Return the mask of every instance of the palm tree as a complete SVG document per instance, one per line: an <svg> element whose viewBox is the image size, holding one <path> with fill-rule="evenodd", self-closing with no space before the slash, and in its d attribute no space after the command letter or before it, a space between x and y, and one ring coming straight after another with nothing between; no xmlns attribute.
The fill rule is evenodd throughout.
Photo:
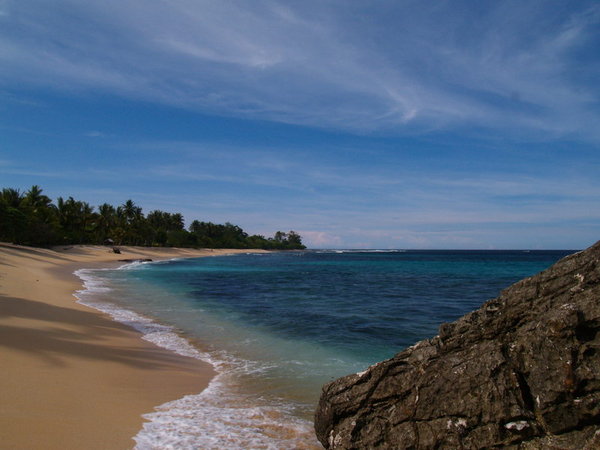
<svg viewBox="0 0 600 450"><path fill-rule="evenodd" d="M56 209L52 203L50 198L42 194L42 190L39 186L34 185L27 191L22 200L20 206L23 212L27 217L28 223L26 237L26 241L31 244L38 245L46 245L56 242L56 233L58 230L58 225Z"/></svg>
<svg viewBox="0 0 600 450"><path fill-rule="evenodd" d="M184 228L184 219L181 213L169 213L157 210L153 211L145 218L141 208L131 200L116 208L107 203L100 205L97 213L88 203L76 200L72 197L65 199L58 197L55 206L38 185L34 185L25 194L16 189L5 188L0 191L0 239L22 244L47 245L59 242L66 243L103 243L109 236L116 244L149 245L161 245L229 247L303 248L300 235L293 231L286 233L278 231L272 239L257 235L250 236L240 227L229 223L221 224L193 221L187 232Z"/></svg>
<svg viewBox="0 0 600 450"><path fill-rule="evenodd" d="M94 208L86 202L78 202L80 219L82 224L82 228L81 243L88 243L92 242L92 236L94 235L97 228L97 216L94 212Z"/></svg>
<svg viewBox="0 0 600 450"><path fill-rule="evenodd" d="M70 196L65 202L60 196L57 200L57 213L59 222L64 232L64 239L65 243L88 243L92 241L91 237L95 229L95 216L92 207L86 202L76 201Z"/></svg>
<svg viewBox="0 0 600 450"><path fill-rule="evenodd" d="M98 207L98 214L97 219L98 221L96 243L104 243L109 236L111 231L115 226L117 222L117 218L116 209L111 204L105 203Z"/></svg>
<svg viewBox="0 0 600 450"><path fill-rule="evenodd" d="M3 203L10 207L15 208L19 208L23 199L23 196L18 189L8 188L3 188L1 198L2 203Z"/></svg>
<svg viewBox="0 0 600 450"><path fill-rule="evenodd" d="M182 214L178 213L173 213L175 214L170 214L170 217L169 230L183 230L184 228L184 219Z"/></svg>
<svg viewBox="0 0 600 450"><path fill-rule="evenodd" d="M4 188L0 194L0 239L19 244L23 242L24 237L27 224L27 217L22 210L23 195L18 190L10 188Z"/></svg>
<svg viewBox="0 0 600 450"><path fill-rule="evenodd" d="M142 208L137 206L132 200L127 200L120 208L125 221L125 237L126 243L136 245L144 243L144 235L143 231L144 225L144 217L142 213Z"/></svg>
<svg viewBox="0 0 600 450"><path fill-rule="evenodd" d="M124 214L128 224L131 224L137 220L139 220L142 214L142 208L138 207L130 198L122 206Z"/></svg>
<svg viewBox="0 0 600 450"><path fill-rule="evenodd" d="M33 207L46 206L50 204L51 200L46 196L42 194L42 190L38 185L33 185L27 192L24 197L24 201L29 205Z"/></svg>

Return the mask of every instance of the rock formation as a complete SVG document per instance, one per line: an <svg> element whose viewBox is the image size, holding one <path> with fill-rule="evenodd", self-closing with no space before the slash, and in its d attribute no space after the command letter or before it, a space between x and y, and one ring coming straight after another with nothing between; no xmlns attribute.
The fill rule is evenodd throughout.
<svg viewBox="0 0 600 450"><path fill-rule="evenodd" d="M444 449L512 448L517 449L600 449L600 241L587 250L568 256L540 274L523 280L502 291L501 295L453 323L441 325L438 336L419 343L361 373L344 377L325 386L315 416L315 428L319 439L326 448L349 449L383 448Z"/></svg>

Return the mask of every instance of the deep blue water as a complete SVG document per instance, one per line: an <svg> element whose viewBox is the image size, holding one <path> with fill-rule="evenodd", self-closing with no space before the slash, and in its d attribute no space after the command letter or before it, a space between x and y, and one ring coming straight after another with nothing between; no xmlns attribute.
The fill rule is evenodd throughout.
<svg viewBox="0 0 600 450"><path fill-rule="evenodd" d="M113 290L108 295L120 305L171 326L195 343L223 375L212 398L216 409L211 412L211 422L220 423L214 418L223 416L222 424L231 423L229 409L243 400L266 417L281 414L278 423L301 420L292 427L308 442L312 439L309 420L319 395L321 385L336 377L363 370L369 365L389 357L422 339L436 335L440 324L454 320L478 307L514 282L543 270L572 251L305 251L204 258L138 265L125 270L107 271L102 274ZM206 392L196 407L201 418L209 396ZM250 440L240 437L240 448L250 445ZM290 442L272 447L303 446ZM257 436L252 445L264 445ZM230 406L222 400L231 394ZM222 433L232 434L224 424Z"/></svg>
<svg viewBox="0 0 600 450"><path fill-rule="evenodd" d="M163 285L176 284L183 288L188 301L202 309L208 309L230 319L283 337L308 341L354 353L358 356L372 355L374 362L418 341L436 335L440 323L451 321L478 307L485 301L498 295L501 290L522 278L539 272L570 252L558 251L417 251L395 252L313 252L264 254L173 261L167 265L146 266L154 282Z"/></svg>

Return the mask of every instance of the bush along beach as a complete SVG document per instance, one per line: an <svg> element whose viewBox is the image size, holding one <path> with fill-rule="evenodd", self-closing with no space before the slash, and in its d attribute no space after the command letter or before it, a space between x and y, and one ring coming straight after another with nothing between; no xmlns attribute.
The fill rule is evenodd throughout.
<svg viewBox="0 0 600 450"><path fill-rule="evenodd" d="M185 230L183 214L154 210L144 215L142 208L130 200L116 207L105 202L96 208L86 202L77 200L72 197L65 199L59 196L55 203L47 196L39 186L35 185L23 193L13 188L4 188L0 193L0 241L33 246L46 246L70 244L104 244L173 247L240 248L255 248L281 250L305 249L300 235L293 231L286 232L278 231L271 237L267 238L261 235L249 235L240 227L231 223L219 224L195 220Z"/></svg>

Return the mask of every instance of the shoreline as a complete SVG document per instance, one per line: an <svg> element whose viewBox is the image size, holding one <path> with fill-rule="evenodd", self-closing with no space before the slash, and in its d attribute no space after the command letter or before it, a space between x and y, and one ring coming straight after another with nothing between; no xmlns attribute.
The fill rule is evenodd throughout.
<svg viewBox="0 0 600 450"><path fill-rule="evenodd" d="M107 314L80 303L75 295L77 291L84 289L83 282L74 272L81 269L117 268L126 264L118 259L150 259L154 261L242 253L255 250L208 250L134 247L120 247L120 255L103 246L65 246L48 249L26 247L0 243L0 359L3 369L2 382L0 386L0 441L9 448L89 448L132 448L136 443L132 440L146 421L141 415L153 412L155 407L188 394L198 394L206 388L216 373L210 364L163 349L143 339L141 332L114 320Z"/></svg>

